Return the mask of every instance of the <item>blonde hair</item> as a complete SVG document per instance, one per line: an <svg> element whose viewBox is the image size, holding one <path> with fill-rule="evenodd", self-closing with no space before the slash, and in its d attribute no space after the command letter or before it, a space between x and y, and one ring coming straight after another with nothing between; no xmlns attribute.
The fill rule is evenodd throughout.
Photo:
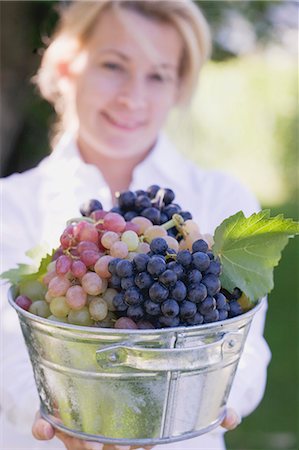
<svg viewBox="0 0 299 450"><path fill-rule="evenodd" d="M60 119L60 128L66 129L68 121L65 100L60 84L61 77L58 67L61 62L71 62L77 55L87 42L102 13L110 8L123 8L133 10L147 17L173 25L181 35L184 43L184 48L179 71L180 82L181 87L180 92L179 105L188 104L197 84L200 70L203 64L210 56L211 48L211 40L209 27L205 18L200 10L192 0L100 0L94 1L81 0L73 2L66 8L62 12L56 31L50 44L43 54L41 65L33 81L38 87L42 96L53 105Z"/></svg>

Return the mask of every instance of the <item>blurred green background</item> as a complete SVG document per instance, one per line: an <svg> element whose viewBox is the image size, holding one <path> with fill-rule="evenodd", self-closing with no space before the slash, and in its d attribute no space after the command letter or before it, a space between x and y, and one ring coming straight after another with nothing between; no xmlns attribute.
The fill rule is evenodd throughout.
<svg viewBox="0 0 299 450"><path fill-rule="evenodd" d="M298 3L290 1L197 1L211 24L214 40L212 60L204 69L190 109L173 113L166 128L181 151L201 167L215 167L229 172L241 180L256 194L263 207L270 207L273 214L283 213L287 216L299 220L298 184ZM50 152L49 131L54 115L51 107L39 98L30 82L38 66L43 49L57 19L57 7L68 2L44 1L2 1L0 2L1 14L1 68L2 86L1 107L1 142L2 146L1 175L6 176L15 171L22 171L34 166L39 160ZM298 356L299 244L298 239L290 242L284 251L282 260L275 272L275 288L269 296L269 306L265 334L273 355L269 368L266 393L259 407L235 431L226 433L227 448L233 450L299 450L298 432L299 428Z"/></svg>

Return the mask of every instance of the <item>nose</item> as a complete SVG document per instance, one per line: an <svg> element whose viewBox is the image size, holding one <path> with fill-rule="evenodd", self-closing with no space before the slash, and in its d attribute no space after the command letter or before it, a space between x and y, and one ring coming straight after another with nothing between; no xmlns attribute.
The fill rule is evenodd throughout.
<svg viewBox="0 0 299 450"><path fill-rule="evenodd" d="M124 106L128 109L133 111L137 110L141 110L145 108L147 104L146 93L146 89L145 84L142 78L137 76L132 76L126 80L123 85L119 94L118 99L118 103L123 106Z"/></svg>

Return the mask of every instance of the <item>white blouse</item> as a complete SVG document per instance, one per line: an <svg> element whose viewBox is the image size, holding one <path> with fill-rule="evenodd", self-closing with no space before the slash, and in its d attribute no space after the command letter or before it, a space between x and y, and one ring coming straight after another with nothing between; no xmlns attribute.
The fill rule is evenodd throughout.
<svg viewBox="0 0 299 450"><path fill-rule="evenodd" d="M42 161L37 167L20 174L14 174L1 180L2 212L1 263L1 272L10 268L15 267L17 263L28 262L25 251L41 242L46 242L52 247L56 247L66 222L69 218L79 216L79 207L85 201L92 198L100 199L106 211L112 207L110 191L101 172L95 166L84 163L72 136L64 135L53 153ZM255 199L236 179L219 171L201 170L177 152L165 135L161 135L153 149L144 161L135 168L130 190L144 189L153 184L171 188L176 194L176 201L183 209L191 212L202 233L213 233L216 227L227 217L240 210L247 216L260 209ZM1 316L2 320L2 377L0 405L2 435L0 448L4 450L64 449L63 444L56 438L47 442L37 441L30 435L34 416L39 404L31 367L16 314L6 301L7 284L2 284ZM266 372L270 357L270 351L263 337L263 333L266 308L266 301L253 320L230 395L228 405L234 407L241 416L249 415L257 406L263 397L266 380ZM224 449L223 429L219 427L213 431L191 440L165 445L156 446L155 450Z"/></svg>

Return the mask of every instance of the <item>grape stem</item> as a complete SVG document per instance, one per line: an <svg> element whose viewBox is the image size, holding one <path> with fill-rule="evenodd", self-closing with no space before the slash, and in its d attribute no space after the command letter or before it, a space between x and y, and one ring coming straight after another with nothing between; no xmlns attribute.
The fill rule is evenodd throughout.
<svg viewBox="0 0 299 450"><path fill-rule="evenodd" d="M87 217L80 217L76 218L72 218L70 219L66 222L68 227L69 224L70 225L84 221L94 224L94 222L91 218Z"/></svg>
<svg viewBox="0 0 299 450"><path fill-rule="evenodd" d="M167 230L174 227L178 230L180 234L184 236L188 235L188 233L185 229L185 221L182 216L178 214L174 214L172 217L172 219L165 223L160 226Z"/></svg>

